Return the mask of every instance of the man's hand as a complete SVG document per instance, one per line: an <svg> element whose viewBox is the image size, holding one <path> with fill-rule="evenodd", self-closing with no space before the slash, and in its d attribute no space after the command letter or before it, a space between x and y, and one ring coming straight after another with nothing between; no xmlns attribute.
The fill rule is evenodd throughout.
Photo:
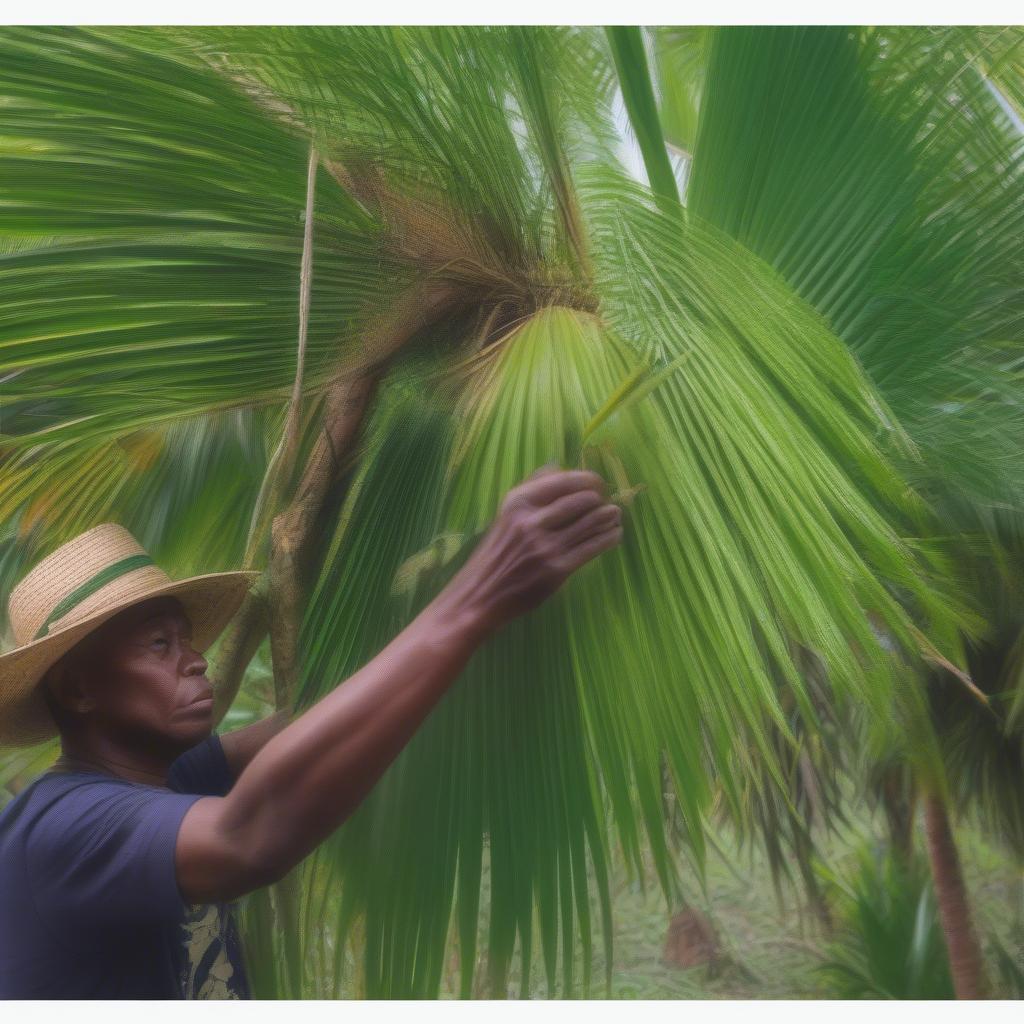
<svg viewBox="0 0 1024 1024"><path fill-rule="evenodd" d="M485 634L499 628L512 619L532 609L556 592L575 570L622 540L621 508L607 500L607 484L598 474L585 470L562 470L546 465L507 493L491 528L455 577L438 597L438 602L474 619Z"/></svg>

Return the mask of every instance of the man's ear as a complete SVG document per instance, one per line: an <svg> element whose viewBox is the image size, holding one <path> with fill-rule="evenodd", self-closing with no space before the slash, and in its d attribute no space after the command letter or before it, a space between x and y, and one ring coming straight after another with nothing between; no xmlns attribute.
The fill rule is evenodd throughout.
<svg viewBox="0 0 1024 1024"><path fill-rule="evenodd" d="M87 714L96 706L88 687L86 676L77 660L70 660L65 657L52 666L44 678L44 683L54 703L65 712L78 716Z"/></svg>

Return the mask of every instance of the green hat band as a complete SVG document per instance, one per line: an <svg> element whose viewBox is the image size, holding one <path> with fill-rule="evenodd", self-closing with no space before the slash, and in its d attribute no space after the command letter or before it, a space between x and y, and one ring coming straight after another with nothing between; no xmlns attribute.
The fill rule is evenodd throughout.
<svg viewBox="0 0 1024 1024"><path fill-rule="evenodd" d="M79 586L56 605L32 640L38 640L47 632L51 623L62 617L79 604L112 580L143 566L155 564L150 556L143 554L137 554L113 563Z"/></svg>

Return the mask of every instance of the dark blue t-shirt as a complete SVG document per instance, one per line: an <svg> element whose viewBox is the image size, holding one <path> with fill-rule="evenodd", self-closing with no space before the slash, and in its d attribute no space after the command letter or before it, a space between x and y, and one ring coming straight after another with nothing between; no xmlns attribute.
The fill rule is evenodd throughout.
<svg viewBox="0 0 1024 1024"><path fill-rule="evenodd" d="M229 904L185 904L177 883L174 854L178 829L187 809L202 796L225 796L233 782L219 737L213 735L175 760L169 772L168 789L122 780L97 771L45 772L0 812L0 999L126 999L249 998L237 932Z"/></svg>

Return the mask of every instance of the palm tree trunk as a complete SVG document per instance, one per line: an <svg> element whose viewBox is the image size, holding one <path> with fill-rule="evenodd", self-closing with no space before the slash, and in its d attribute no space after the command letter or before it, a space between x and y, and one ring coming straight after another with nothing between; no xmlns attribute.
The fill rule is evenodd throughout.
<svg viewBox="0 0 1024 1024"><path fill-rule="evenodd" d="M958 999L983 999L986 990L982 952L972 920L968 898L959 857L944 800L934 793L929 793L924 800L926 834L933 879L947 946L955 992Z"/></svg>

